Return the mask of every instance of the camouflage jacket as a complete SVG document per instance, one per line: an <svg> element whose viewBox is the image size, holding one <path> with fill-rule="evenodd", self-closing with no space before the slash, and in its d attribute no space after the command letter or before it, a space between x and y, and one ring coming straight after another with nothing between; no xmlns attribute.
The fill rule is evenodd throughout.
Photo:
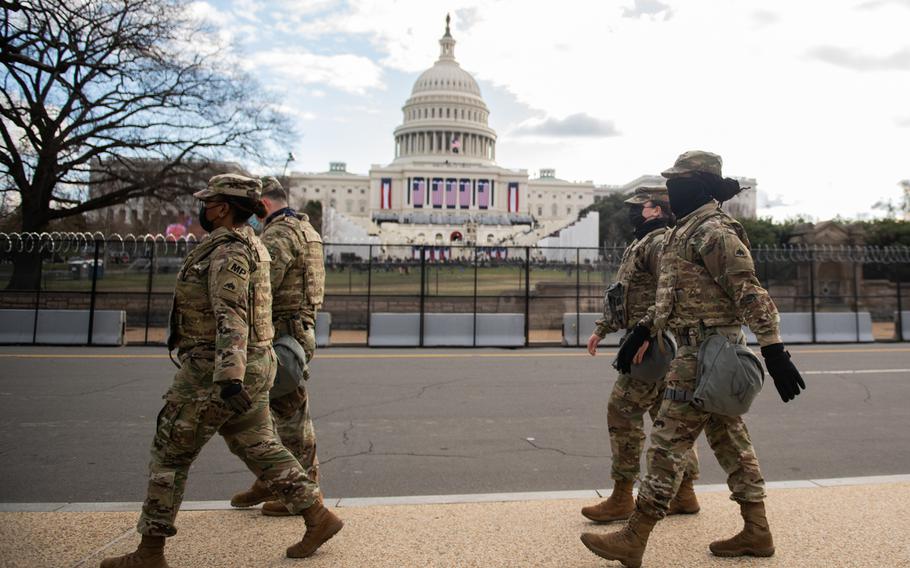
<svg viewBox="0 0 910 568"><path fill-rule="evenodd" d="M277 328L285 321L297 318L312 327L315 323L316 312L322 306L324 295L325 275L322 240L305 215L301 214L297 216L284 214L270 220L263 230L261 239L272 257L270 276L273 294L273 317Z"/></svg>
<svg viewBox="0 0 910 568"><path fill-rule="evenodd" d="M248 226L233 230L223 227L215 230L188 255L178 275L170 318L169 349L177 348L182 361L184 355L214 360L213 379L215 383L242 382L245 374L248 350L269 346L274 335L271 314L271 287L268 279L270 254Z"/></svg>
<svg viewBox="0 0 910 568"><path fill-rule="evenodd" d="M747 237L741 225L712 202L701 207L678 221L676 227L665 235L656 302L641 321L656 334L657 330L687 328L748 325L762 346L780 342L778 311L773 301L757 279Z"/></svg>
<svg viewBox="0 0 910 568"><path fill-rule="evenodd" d="M635 240L625 250L615 279L623 285L624 293L623 298L625 321L618 321L609 311L608 306L604 305L604 317L596 321L595 333L602 338L610 333L625 329L644 317L650 307L654 305L659 274L659 265L661 246L666 227L660 227Z"/></svg>

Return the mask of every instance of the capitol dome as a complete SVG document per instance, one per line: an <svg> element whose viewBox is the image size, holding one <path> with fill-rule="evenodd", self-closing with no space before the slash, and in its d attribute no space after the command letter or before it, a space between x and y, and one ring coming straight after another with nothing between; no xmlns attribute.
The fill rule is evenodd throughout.
<svg viewBox="0 0 910 568"><path fill-rule="evenodd" d="M483 100L479 86L471 74L461 68L454 55L455 41L450 32L450 19L447 15L445 33L439 41L440 47L439 59L419 76L412 89L411 95L403 107L403 122L395 131L395 161L424 161L428 158L439 160L492 164L495 158L496 133L488 126L489 109Z"/></svg>

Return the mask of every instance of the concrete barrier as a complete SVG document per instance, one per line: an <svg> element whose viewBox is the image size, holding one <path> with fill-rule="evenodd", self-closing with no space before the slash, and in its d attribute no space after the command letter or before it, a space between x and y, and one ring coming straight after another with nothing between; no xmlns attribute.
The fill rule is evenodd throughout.
<svg viewBox="0 0 910 568"><path fill-rule="evenodd" d="M87 341L90 310L39 310L37 321L37 333L35 333L35 310L25 310L9 309L0 311L0 344L32 344L34 335L34 343L42 345L85 345ZM116 346L123 345L125 341L126 312L121 310L96 310L94 314L92 340L92 345Z"/></svg>
<svg viewBox="0 0 910 568"><path fill-rule="evenodd" d="M816 341L820 343L857 342L858 336L860 342L873 342L871 314L867 312L815 312ZM781 318L781 334L782 340L785 344L812 343L812 314L808 312L785 312L780 314ZM754 334L744 326L747 342L754 344L758 343ZM857 325L859 330L857 335Z"/></svg>
<svg viewBox="0 0 910 568"><path fill-rule="evenodd" d="M423 345L428 347L461 346L512 347L525 345L524 314L517 313L487 314L453 313L426 313L424 317L424 338ZM420 315L415 313L372 313L370 320L370 334L368 340L368 346L420 346ZM476 320L476 344L474 326Z"/></svg>
<svg viewBox="0 0 910 568"><path fill-rule="evenodd" d="M317 312L315 328L316 336L316 342L318 347L327 347L330 345L331 329L332 318L330 312Z"/></svg>
<svg viewBox="0 0 910 568"><path fill-rule="evenodd" d="M410 347L419 345L419 336L420 330L419 313L371 313L370 318L370 333L368 339L368 346L405 346Z"/></svg>
<svg viewBox="0 0 910 568"><path fill-rule="evenodd" d="M603 316L599 313L580 313L576 319L576 312L563 313L563 335L562 344L565 346L586 346L588 338L594 330L596 326L595 322ZM617 346L624 335L624 331L620 331L608 335L598 343L602 346ZM580 327L576 334L576 321Z"/></svg>
<svg viewBox="0 0 910 568"><path fill-rule="evenodd" d="M910 311L900 311L900 323L898 320L898 312L894 311L895 331L895 340L900 339L900 335L897 334L898 325L902 323L903 339L905 341L910 341Z"/></svg>

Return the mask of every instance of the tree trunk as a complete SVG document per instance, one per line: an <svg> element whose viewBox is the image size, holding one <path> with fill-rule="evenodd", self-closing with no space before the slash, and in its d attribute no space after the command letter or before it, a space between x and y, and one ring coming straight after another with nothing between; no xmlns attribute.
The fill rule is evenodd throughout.
<svg viewBox="0 0 910 568"><path fill-rule="evenodd" d="M41 282L40 265L41 251L36 242L31 252L21 251L14 249L9 253L13 261L13 270L10 280L7 284L6 289L12 291L36 291ZM22 233L40 233L46 228L49 221L46 213L35 200L23 192L21 213L22 217ZM19 243L13 243L14 248Z"/></svg>

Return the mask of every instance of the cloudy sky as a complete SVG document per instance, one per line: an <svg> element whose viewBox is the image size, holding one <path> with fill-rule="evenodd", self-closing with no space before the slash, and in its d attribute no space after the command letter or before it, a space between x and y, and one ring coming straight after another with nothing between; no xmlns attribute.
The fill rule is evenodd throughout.
<svg viewBox="0 0 910 568"><path fill-rule="evenodd" d="M296 122L293 171L326 171L329 161L346 161L350 172L366 173L371 165L393 160L392 130L401 122L401 109L417 76L436 60L446 12L451 12L456 58L478 80L498 135L497 162L506 167L527 169L534 176L540 168L555 167L559 178L617 185L666 168L684 149L706 149L724 156L724 174L758 179L760 214L782 219L801 214L819 218L882 215L871 208L877 201L900 198L899 182L910 175L910 0L737 0L650 0L530 2L523 0L398 0L394 1L252 0L206 0L193 3L192 12L214 24L242 66L261 81Z"/></svg>

